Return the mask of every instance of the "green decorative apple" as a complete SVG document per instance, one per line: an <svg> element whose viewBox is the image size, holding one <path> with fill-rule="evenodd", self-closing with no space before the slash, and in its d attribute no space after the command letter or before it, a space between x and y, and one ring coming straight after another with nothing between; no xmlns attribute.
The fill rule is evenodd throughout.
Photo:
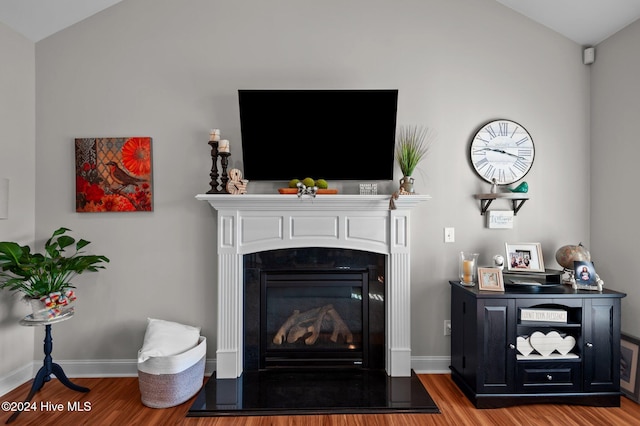
<svg viewBox="0 0 640 426"><path fill-rule="evenodd" d="M328 187L328 182L324 179L319 179L315 181L315 185L320 189L327 189Z"/></svg>

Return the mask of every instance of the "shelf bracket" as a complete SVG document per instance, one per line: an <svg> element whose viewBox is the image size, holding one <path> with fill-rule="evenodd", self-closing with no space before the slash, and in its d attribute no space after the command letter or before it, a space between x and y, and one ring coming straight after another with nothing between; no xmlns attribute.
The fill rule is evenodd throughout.
<svg viewBox="0 0 640 426"><path fill-rule="evenodd" d="M494 199L482 199L480 200L481 204L481 215L484 215L488 209L491 204L493 200Z"/></svg>
<svg viewBox="0 0 640 426"><path fill-rule="evenodd" d="M515 216L523 205L527 200L528 199L513 199L512 202L513 209L514 215Z"/></svg>

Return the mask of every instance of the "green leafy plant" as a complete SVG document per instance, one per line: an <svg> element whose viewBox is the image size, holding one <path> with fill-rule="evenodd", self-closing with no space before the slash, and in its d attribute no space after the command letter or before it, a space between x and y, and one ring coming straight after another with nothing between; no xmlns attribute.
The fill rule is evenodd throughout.
<svg viewBox="0 0 640 426"><path fill-rule="evenodd" d="M22 246L14 242L0 242L0 289L4 288L14 291L21 291L29 298L39 298L54 292L63 292L70 288L76 288L70 283L73 277L86 271L95 272L106 267L102 264L110 261L107 257L100 255L84 255L81 250L91 242L81 239L77 241L73 238L64 234L71 229L61 227L55 231L45 244L44 253L32 253L29 246ZM66 250L72 246L75 250L72 255L67 255Z"/></svg>
<svg viewBox="0 0 640 426"><path fill-rule="evenodd" d="M432 141L434 137L433 133L428 128L420 126L400 126L398 132L396 141L395 154L396 160L404 176L411 176L419 162L425 158L429 150Z"/></svg>

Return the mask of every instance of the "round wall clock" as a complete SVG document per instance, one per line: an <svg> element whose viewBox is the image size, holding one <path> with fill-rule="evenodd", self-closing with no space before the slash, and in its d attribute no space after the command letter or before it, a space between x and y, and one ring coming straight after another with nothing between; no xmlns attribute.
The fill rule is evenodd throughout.
<svg viewBox="0 0 640 426"><path fill-rule="evenodd" d="M525 128L516 122L509 120L500 119L488 122L479 129L472 139L470 147L470 160L473 168L480 177L488 182L503 185L514 183L524 177L530 169L533 163L535 155L535 147L531 136Z"/></svg>

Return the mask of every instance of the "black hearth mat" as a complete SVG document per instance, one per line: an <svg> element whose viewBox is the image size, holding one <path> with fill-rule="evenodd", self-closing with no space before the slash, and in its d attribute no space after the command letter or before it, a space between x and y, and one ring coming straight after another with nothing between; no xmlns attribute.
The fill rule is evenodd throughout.
<svg viewBox="0 0 640 426"><path fill-rule="evenodd" d="M296 415L309 414L415 413L431 413L436 414L440 411L414 372L408 377L389 377L384 371L374 370L321 370L277 370L246 372L238 379L216 379L215 374L208 380L188 412L187 417Z"/></svg>

